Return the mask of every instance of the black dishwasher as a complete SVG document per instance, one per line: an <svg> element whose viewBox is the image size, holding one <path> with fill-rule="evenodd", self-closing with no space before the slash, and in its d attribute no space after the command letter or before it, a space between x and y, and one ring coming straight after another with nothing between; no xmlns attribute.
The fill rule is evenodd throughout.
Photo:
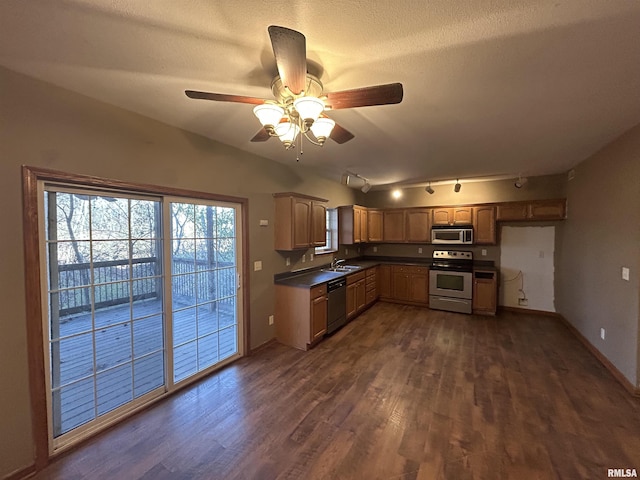
<svg viewBox="0 0 640 480"><path fill-rule="evenodd" d="M342 277L328 282L327 285L328 301L327 334L331 334L346 323L346 277Z"/></svg>

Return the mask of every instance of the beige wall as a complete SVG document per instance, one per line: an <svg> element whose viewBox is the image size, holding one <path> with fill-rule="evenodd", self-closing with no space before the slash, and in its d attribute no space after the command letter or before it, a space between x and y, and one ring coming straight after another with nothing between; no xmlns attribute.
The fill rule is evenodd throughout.
<svg viewBox="0 0 640 480"><path fill-rule="evenodd" d="M557 310L574 325L602 354L608 358L633 385L640 386L639 315L640 273L640 124L575 168L575 178L568 183L568 217L561 232L560 251L557 272ZM622 266L630 267L630 282L621 278ZM600 328L606 328L605 340L600 339Z"/></svg>
<svg viewBox="0 0 640 480"><path fill-rule="evenodd" d="M1 151L0 170L0 224L4 227L0 242L0 296L2 307L0 347L0 409L3 413L0 425L0 478L32 463L33 454L29 397L25 317L25 297L23 267L21 164L128 181L245 197L249 200L250 261L263 260L263 271L250 273L251 346L255 347L274 337L273 327L268 325L268 315L274 312L273 274L285 270L283 256L273 250L274 208L272 194L276 192L295 191L330 199L330 206L354 203L353 191L337 183L322 179L300 164L283 165L221 145L203 138L0 68L0 147ZM269 219L269 227L259 227L259 219Z"/></svg>

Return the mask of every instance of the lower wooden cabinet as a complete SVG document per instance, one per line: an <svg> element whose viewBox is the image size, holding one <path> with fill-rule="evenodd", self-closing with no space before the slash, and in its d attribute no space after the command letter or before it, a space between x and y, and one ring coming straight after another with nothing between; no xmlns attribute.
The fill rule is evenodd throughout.
<svg viewBox="0 0 640 480"><path fill-rule="evenodd" d="M388 301L423 306L428 306L429 295L428 290L429 269L425 266L405 265L380 265L378 270L379 286L379 295L380 299Z"/></svg>
<svg viewBox="0 0 640 480"><path fill-rule="evenodd" d="M347 276L346 299L346 309L347 319L353 318L365 308L366 304L366 275L365 271L361 271Z"/></svg>
<svg viewBox="0 0 640 480"><path fill-rule="evenodd" d="M282 285L275 285L276 296L275 315L276 337L279 342L299 349L306 350L320 340L327 331L327 291L326 284L311 288Z"/></svg>
<svg viewBox="0 0 640 480"><path fill-rule="evenodd" d="M472 306L474 314L495 315L497 310L497 301L498 293L497 289L498 283L497 278L499 272L492 270L474 270L473 275L473 297Z"/></svg>

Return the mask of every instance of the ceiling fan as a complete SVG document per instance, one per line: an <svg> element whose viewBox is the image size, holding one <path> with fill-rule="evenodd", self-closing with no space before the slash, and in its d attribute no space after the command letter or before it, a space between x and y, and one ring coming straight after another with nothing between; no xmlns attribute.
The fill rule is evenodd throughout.
<svg viewBox="0 0 640 480"><path fill-rule="evenodd" d="M297 136L301 134L313 144L322 146L328 137L340 145L354 138L353 134L337 124L324 113L325 111L377 105L396 104L401 102L403 97L403 88L401 83L394 83L347 90L331 93L324 93L322 84L319 79L307 72L306 47L306 39L302 33L288 28L272 25L268 29L275 57L278 73L272 82L271 87L275 100L269 100L253 97L186 90L185 93L189 98L250 104L256 105L254 113L264 127L250 141L261 142L277 136L288 150L292 147Z"/></svg>

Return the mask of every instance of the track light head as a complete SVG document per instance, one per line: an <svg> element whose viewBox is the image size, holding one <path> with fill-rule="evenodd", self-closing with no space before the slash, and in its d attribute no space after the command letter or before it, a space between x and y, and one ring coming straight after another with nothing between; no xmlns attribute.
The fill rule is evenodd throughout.
<svg viewBox="0 0 640 480"><path fill-rule="evenodd" d="M521 188L527 183L528 179L527 177L519 177L514 184L515 187L519 189Z"/></svg>
<svg viewBox="0 0 640 480"><path fill-rule="evenodd" d="M460 192L461 188L461 183L460 185L459 180L456 180L456 183L454 187L454 191L457 193Z"/></svg>
<svg viewBox="0 0 640 480"><path fill-rule="evenodd" d="M431 186L430 181L428 185L425 189L426 192L430 194L433 194L435 192L433 188Z"/></svg>
<svg viewBox="0 0 640 480"><path fill-rule="evenodd" d="M371 184L367 181L361 188L361 190L363 193L367 193L371 188Z"/></svg>
<svg viewBox="0 0 640 480"><path fill-rule="evenodd" d="M341 182L343 185L349 185L350 179L350 175L347 173L345 173L342 175Z"/></svg>

